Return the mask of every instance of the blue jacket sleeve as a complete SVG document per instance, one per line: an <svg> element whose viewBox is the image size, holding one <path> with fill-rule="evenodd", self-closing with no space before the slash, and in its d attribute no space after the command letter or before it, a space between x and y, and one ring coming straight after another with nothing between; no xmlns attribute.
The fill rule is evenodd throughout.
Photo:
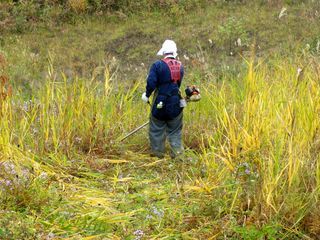
<svg viewBox="0 0 320 240"><path fill-rule="evenodd" d="M157 87L158 79L157 70L157 66L155 62L151 67L149 73L149 74L147 78L146 95L148 97L150 97L152 93L155 89Z"/></svg>

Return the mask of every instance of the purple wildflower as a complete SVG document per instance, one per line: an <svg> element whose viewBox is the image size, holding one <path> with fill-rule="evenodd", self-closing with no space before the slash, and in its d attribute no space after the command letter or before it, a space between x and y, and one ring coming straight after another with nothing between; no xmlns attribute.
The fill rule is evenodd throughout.
<svg viewBox="0 0 320 240"><path fill-rule="evenodd" d="M143 237L144 233L142 230L139 229L137 230L133 233L136 237L135 236L135 240L139 240Z"/></svg>

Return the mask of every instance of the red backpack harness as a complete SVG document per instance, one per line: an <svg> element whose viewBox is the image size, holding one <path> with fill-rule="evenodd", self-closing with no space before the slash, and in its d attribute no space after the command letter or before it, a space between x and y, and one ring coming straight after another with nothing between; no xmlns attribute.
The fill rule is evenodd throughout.
<svg viewBox="0 0 320 240"><path fill-rule="evenodd" d="M171 80L172 82L177 84L181 79L181 62L171 58L166 58L161 60L166 63L170 70L171 76Z"/></svg>

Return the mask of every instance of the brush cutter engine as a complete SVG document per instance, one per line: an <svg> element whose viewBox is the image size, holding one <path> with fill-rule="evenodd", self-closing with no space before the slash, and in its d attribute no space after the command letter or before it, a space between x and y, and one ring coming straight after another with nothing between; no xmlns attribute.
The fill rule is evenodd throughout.
<svg viewBox="0 0 320 240"><path fill-rule="evenodd" d="M185 89L186 96L186 100L188 101L195 102L200 100L201 98L200 91L198 87L194 85L190 86L186 86L188 87Z"/></svg>

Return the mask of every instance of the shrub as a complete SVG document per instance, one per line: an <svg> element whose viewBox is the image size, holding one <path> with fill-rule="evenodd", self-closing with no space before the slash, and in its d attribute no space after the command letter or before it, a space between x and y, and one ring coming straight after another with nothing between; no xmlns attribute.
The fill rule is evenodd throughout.
<svg viewBox="0 0 320 240"><path fill-rule="evenodd" d="M71 9L73 11L77 13L83 13L87 10L88 6L88 4L87 0L68 0L68 5Z"/></svg>
<svg viewBox="0 0 320 240"><path fill-rule="evenodd" d="M68 22L84 14L92 14L111 13L118 12L126 14L137 14L153 11L161 11L171 16L183 15L187 11L206 6L209 2L206 0L141 0L136 1L120 0L29 0L21 0L19 1L8 1L0 4L0 32L4 30L11 30L15 32L22 33L29 30L37 23L55 24L63 22Z"/></svg>
<svg viewBox="0 0 320 240"><path fill-rule="evenodd" d="M243 23L241 19L236 19L235 17L231 17L226 20L224 24L220 25L218 28L218 37L217 41L228 49L229 53L233 52L232 51L233 46L240 46L244 44L248 41L248 36ZM239 39L242 42L238 43Z"/></svg>

